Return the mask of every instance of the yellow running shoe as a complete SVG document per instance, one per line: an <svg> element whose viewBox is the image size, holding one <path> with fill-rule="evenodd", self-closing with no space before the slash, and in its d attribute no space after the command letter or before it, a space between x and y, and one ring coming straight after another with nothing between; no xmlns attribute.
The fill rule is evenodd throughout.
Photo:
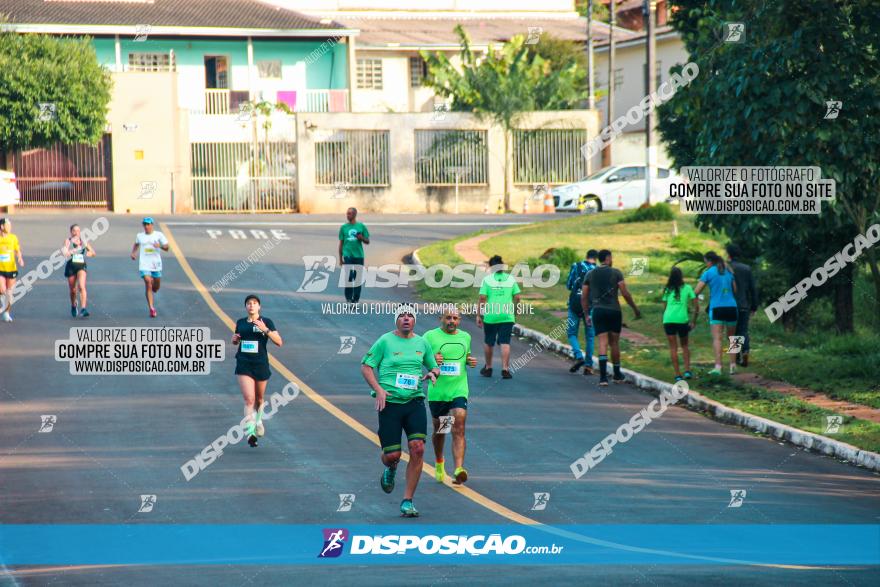
<svg viewBox="0 0 880 587"><path fill-rule="evenodd" d="M435 464L435 478L438 483L443 483L446 475L445 470L445 462L439 462Z"/></svg>
<svg viewBox="0 0 880 587"><path fill-rule="evenodd" d="M455 479L454 484L463 484L468 478L468 474L467 470L461 467L455 469L454 474Z"/></svg>

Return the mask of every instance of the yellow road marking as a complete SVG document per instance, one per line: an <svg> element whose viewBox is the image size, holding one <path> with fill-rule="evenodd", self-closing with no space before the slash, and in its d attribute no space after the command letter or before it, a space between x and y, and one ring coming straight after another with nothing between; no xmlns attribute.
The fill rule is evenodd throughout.
<svg viewBox="0 0 880 587"><path fill-rule="evenodd" d="M363 425L324 397L299 378L274 356L270 352L269 357L270 364L283 376L297 385L307 397L333 416L381 449L376 433ZM212 311L232 332L235 328L235 323L218 305L208 290L196 275L168 227L160 221L160 228L167 238L171 246L171 250L184 272ZM467 498L499 515L519 524L530 525L541 525L539 521L524 516L465 486L452 485L450 478L443 483ZM423 462L422 472L433 479L434 469ZM408 462L410 457L404 452L401 458Z"/></svg>

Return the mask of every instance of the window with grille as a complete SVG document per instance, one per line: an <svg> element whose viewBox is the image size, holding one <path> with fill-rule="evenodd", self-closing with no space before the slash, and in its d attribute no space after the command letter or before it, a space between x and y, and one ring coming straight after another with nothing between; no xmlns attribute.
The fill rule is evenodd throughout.
<svg viewBox="0 0 880 587"><path fill-rule="evenodd" d="M417 88L422 86L425 78L427 77L427 62L422 57L418 56L409 58L410 70L410 84L412 88Z"/></svg>
<svg viewBox="0 0 880 587"><path fill-rule="evenodd" d="M315 143L315 163L316 177L315 181L317 185L386 186L390 184L390 161L389 130L337 130L324 140Z"/></svg>
<svg viewBox="0 0 880 587"><path fill-rule="evenodd" d="M170 53L129 53L129 58L128 63L129 67L129 71L155 72L164 71L171 71L174 67L174 63L172 62Z"/></svg>
<svg viewBox="0 0 880 587"><path fill-rule="evenodd" d="M416 183L423 185L454 185L458 176L460 185L487 185L488 165L487 130L415 130L415 167Z"/></svg>
<svg viewBox="0 0 880 587"><path fill-rule="evenodd" d="M360 89L383 89L383 64L381 59L357 59L357 70L356 75L357 87Z"/></svg>
<svg viewBox="0 0 880 587"><path fill-rule="evenodd" d="M556 184L574 182L586 175L586 161L581 152L581 148L587 141L587 131L582 129L538 129L534 130L514 129L513 136L514 184L533 184L537 183Z"/></svg>

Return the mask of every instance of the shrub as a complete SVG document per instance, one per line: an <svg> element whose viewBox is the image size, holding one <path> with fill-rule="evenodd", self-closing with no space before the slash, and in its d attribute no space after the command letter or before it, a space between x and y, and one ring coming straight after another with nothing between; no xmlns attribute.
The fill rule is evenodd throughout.
<svg viewBox="0 0 880 587"><path fill-rule="evenodd" d="M649 207L641 207L630 212L620 219L620 222L625 223L655 221L671 221L675 219L675 215L670 205L665 203L659 203Z"/></svg>

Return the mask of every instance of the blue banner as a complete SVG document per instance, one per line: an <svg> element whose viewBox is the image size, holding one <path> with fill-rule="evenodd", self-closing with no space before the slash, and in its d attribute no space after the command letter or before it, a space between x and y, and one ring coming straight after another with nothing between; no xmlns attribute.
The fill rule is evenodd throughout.
<svg viewBox="0 0 880 587"><path fill-rule="evenodd" d="M8 566L29 565L170 564L314 565L413 564L442 560L448 564L625 565L639 564L668 565L694 564L791 565L880 565L880 525L565 525L435 525L413 524L377 525L136 525L0 525L0 561Z"/></svg>

